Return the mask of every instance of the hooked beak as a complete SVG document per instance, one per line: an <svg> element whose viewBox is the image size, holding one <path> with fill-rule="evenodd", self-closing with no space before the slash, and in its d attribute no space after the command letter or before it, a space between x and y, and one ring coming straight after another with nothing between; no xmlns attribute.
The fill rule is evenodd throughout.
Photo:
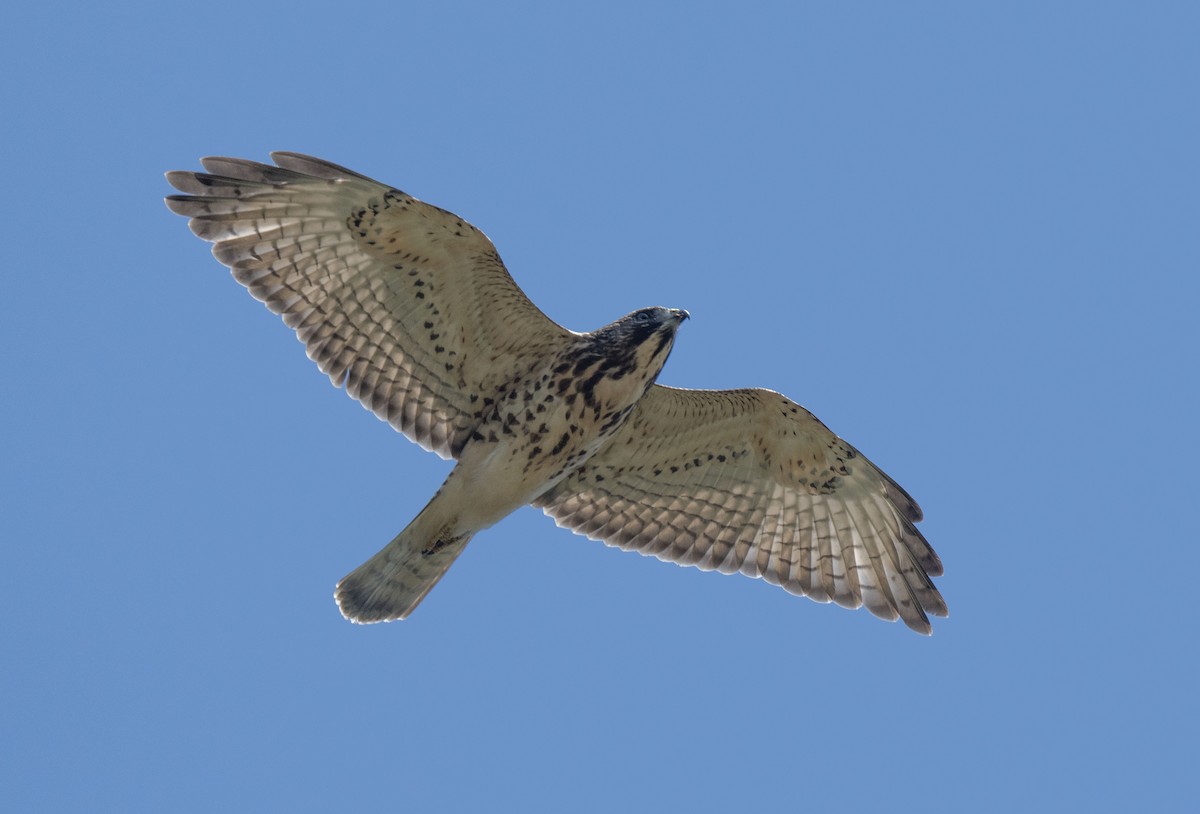
<svg viewBox="0 0 1200 814"><path fill-rule="evenodd" d="M676 321L680 323L690 317L688 311L681 309L671 309L671 313L674 317Z"/></svg>

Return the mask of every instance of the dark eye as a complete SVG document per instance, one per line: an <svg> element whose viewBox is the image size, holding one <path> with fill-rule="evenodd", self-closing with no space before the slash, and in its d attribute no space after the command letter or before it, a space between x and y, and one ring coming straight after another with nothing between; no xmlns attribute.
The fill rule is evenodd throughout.
<svg viewBox="0 0 1200 814"><path fill-rule="evenodd" d="M644 312L638 312L635 317L635 321L641 323L647 322L651 319L651 315L647 312L643 311Z"/></svg>

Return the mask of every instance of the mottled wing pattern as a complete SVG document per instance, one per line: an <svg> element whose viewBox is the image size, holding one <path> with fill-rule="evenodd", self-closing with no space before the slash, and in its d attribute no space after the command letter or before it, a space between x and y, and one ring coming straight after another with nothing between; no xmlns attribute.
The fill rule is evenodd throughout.
<svg viewBox="0 0 1200 814"><path fill-rule="evenodd" d="M488 237L463 219L337 165L293 153L272 153L278 167L232 158L204 158L205 173L168 172L168 180L184 194L167 198L170 209L191 218L190 227L199 236L214 243L213 254L231 269L236 279L295 330L311 357L335 384L414 441L444 457L455 457L497 391L573 336L539 311L514 283Z"/></svg>
<svg viewBox="0 0 1200 814"><path fill-rule="evenodd" d="M946 616L946 604L928 577L942 574L940 559L912 524L922 518L917 504L892 480L825 427L813 414L779 394L765 390L703 391L655 386L643 398L625 425L599 453L534 503L563 526L608 544L684 565L762 578L793 593L849 607L865 606L877 616L894 621L898 616L919 633L931 630L926 614Z"/></svg>

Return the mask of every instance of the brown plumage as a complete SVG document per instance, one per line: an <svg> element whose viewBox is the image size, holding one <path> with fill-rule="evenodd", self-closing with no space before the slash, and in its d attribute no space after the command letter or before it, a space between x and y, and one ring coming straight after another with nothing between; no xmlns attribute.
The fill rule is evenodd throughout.
<svg viewBox="0 0 1200 814"><path fill-rule="evenodd" d="M406 617L449 568L473 535L527 502L541 508L563 526L618 547L702 569L760 577L791 592L905 621L915 631L930 633L927 614L945 616L947 607L929 578L941 573L941 561L914 526L922 512L904 490L803 408L770 390L679 390L654 384L687 312L659 307L642 309L592 333L572 333L547 318L516 286L486 235L456 216L339 166L294 153L274 153L275 166L228 158L203 159L206 173L168 172L168 180L183 193L166 199L246 288L293 328L320 369L363 405L422 446L459 462L429 504L390 544L337 584L336 599L346 618L363 623Z"/></svg>

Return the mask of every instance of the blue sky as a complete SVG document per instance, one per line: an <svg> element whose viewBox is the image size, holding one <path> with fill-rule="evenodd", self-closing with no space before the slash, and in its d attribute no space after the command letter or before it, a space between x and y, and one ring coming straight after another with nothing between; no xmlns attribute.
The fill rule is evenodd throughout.
<svg viewBox="0 0 1200 814"><path fill-rule="evenodd" d="M1200 10L1188 3L596 4L242 4L25 6L5 12L0 60L6 169L1 204L7 257L0 327L8 361L1 445L0 806L13 811L572 811L889 810L898 811L1193 810L1196 803L1196 501L1200 133ZM408 622L362 628L342 621L331 598L334 582L392 537L423 506L449 469L329 386L285 327L243 291L164 205L164 170L197 168L202 154L262 158L277 148L319 154L457 212L488 232L526 293L558 322L584 331L649 303L690 309L662 383L689 387L769 386L797 399L882 466L922 502L951 612L928 640L868 616L795 598L762 583L679 568L588 542L526 508L481 535Z"/></svg>

